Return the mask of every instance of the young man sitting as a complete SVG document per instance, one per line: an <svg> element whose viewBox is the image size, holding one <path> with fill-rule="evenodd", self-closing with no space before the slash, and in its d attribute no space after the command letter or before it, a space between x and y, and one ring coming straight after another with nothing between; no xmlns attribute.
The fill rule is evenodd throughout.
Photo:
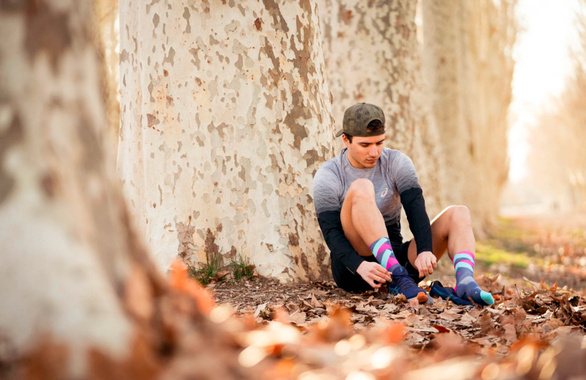
<svg viewBox="0 0 586 380"><path fill-rule="evenodd" d="M360 103L350 107L345 111L342 128L335 137L342 136L346 148L336 157L328 161L317 171L313 181L314 202L319 224L331 254L331 267L334 280L343 289L353 292L377 289L390 280L409 299L417 298L421 302L428 301L428 294L416 285L424 277L433 273L439 259L447 252L454 265L457 284L455 288L458 297L482 305L491 305L494 300L491 294L480 289L474 278L475 242L469 211L465 206L451 206L442 211L431 223L426 212L423 194L411 159L397 150L384 148L385 136L385 116L380 108L372 104ZM404 242L401 235L400 220L401 207L404 208L414 239Z"/></svg>

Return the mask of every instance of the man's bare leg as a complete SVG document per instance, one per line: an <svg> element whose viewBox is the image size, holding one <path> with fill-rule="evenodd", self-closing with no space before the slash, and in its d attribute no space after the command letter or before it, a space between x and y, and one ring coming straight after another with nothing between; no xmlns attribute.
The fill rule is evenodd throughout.
<svg viewBox="0 0 586 380"><path fill-rule="evenodd" d="M341 220L343 229L346 236L356 251L363 256L370 256L372 253L369 247L371 244L382 237L388 237L388 235L383 217L375 202L374 186L368 179L360 179L353 182L348 191L341 210ZM353 212L353 210L359 210L359 212Z"/></svg>
<svg viewBox="0 0 586 380"><path fill-rule="evenodd" d="M346 195L341 212L341 220L345 235L358 253L363 256L374 255L379 263L363 262L357 270L358 274L374 288L378 288L381 282L390 281L389 272L392 273L393 280L397 279L403 293L408 298L416 298L421 302L427 302L427 296L423 290L416 286L415 282L409 278L406 269L400 265L395 256L390 243L384 220L375 202L374 186L368 179L359 179L352 183ZM383 269L385 273L384 277L381 271Z"/></svg>
<svg viewBox="0 0 586 380"><path fill-rule="evenodd" d="M459 297L466 299L470 298L476 303L483 305L489 305L495 302L490 293L482 291L475 281L473 276L474 266L475 239L473 233L471 219L469 210L464 206L450 206L443 211L431 222L431 226L433 251L438 260L447 252L455 267L456 278L457 282L455 289ZM417 256L416 244L413 240L409 247L408 255L409 261L413 264Z"/></svg>
<svg viewBox="0 0 586 380"><path fill-rule="evenodd" d="M452 261L455 252L466 251L475 251L475 242L469 210L464 206L450 206L445 209L431 222L432 242L432 248L434 254L438 260L447 252ZM413 264L417 256L416 244L413 240L409 247L409 261Z"/></svg>

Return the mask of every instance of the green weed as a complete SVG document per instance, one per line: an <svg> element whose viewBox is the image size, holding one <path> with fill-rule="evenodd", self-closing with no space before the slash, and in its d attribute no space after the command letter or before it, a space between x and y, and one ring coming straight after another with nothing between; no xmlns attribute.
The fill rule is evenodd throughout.
<svg viewBox="0 0 586 380"><path fill-rule="evenodd" d="M234 261L230 265L230 266L234 280L239 281L243 279L250 280L254 274L254 268L256 267L249 262L248 258L244 258L239 254Z"/></svg>
<svg viewBox="0 0 586 380"><path fill-rule="evenodd" d="M198 281L203 285L207 285L210 284L224 267L222 264L222 258L220 254L216 252L208 253L206 251L206 263L201 263L198 269L192 266L188 266L188 272L190 277L194 278Z"/></svg>
<svg viewBox="0 0 586 380"><path fill-rule="evenodd" d="M219 281L225 278L230 273L232 274L232 278L237 281L244 279L250 280L254 275L254 270L255 266L250 263L248 259L239 255L228 265L222 265L222 256L216 252L211 254L206 254L207 262L199 265L200 267L188 266L188 272L190 276L205 286L215 281Z"/></svg>

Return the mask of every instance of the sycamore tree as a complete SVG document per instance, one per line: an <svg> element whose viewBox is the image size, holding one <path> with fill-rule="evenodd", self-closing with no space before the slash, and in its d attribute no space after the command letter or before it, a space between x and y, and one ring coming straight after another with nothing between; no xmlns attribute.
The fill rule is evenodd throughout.
<svg viewBox="0 0 586 380"><path fill-rule="evenodd" d="M432 112L440 137L435 143L442 146L445 165L446 187L445 192L447 204L466 204L471 209L477 232L485 231L493 225L498 215L500 191L508 175L507 147L508 113L512 91L511 85L514 66L512 51L516 38L517 24L514 13L516 0L494 1L490 0L474 1L459 0L455 1L423 0L422 5L423 55L423 69L428 86L427 95L432 105Z"/></svg>
<svg viewBox="0 0 586 380"><path fill-rule="evenodd" d="M325 80L317 6L317 1L291 1L282 3L271 1L157 1L150 4L135 0L120 2L121 120L118 168L131 209L160 267L166 269L177 256L195 265L219 257L225 264L239 256L252 260L260 274L285 279L326 277L329 272L328 259L315 216L311 194L311 180L319 165L332 155L334 128L330 107L330 94Z"/></svg>
<svg viewBox="0 0 586 380"><path fill-rule="evenodd" d="M442 146L438 144L439 136L428 99L422 71L421 46L417 36L416 14L417 2L405 0L386 1L378 0L374 1L346 0L338 1L326 0L320 3L320 11L327 81L332 93L332 112L337 125L341 127L344 109L357 102L367 102L379 105L385 111L387 128L387 147L401 150L413 159L420 181L425 192L426 204L431 216L440 211L445 204Z"/></svg>
<svg viewBox="0 0 586 380"><path fill-rule="evenodd" d="M0 378L55 379L73 378L116 379L186 378L197 374L198 378L259 378L237 364L234 340L206 316L214 304L207 294L186 280L180 267L173 272L175 276L170 286L156 267L131 225L116 172L114 156L103 142L110 141L100 76L102 66L95 36L91 1L64 0L51 2L0 2L0 212L0 374ZM193 366L187 367L180 365L187 360Z"/></svg>

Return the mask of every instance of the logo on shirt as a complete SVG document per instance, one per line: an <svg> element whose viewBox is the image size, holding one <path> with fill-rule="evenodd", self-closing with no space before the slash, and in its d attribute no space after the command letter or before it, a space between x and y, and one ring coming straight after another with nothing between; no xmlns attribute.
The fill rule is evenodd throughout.
<svg viewBox="0 0 586 380"><path fill-rule="evenodd" d="M381 198L385 197L388 193L388 187L386 188L381 192L380 196Z"/></svg>

